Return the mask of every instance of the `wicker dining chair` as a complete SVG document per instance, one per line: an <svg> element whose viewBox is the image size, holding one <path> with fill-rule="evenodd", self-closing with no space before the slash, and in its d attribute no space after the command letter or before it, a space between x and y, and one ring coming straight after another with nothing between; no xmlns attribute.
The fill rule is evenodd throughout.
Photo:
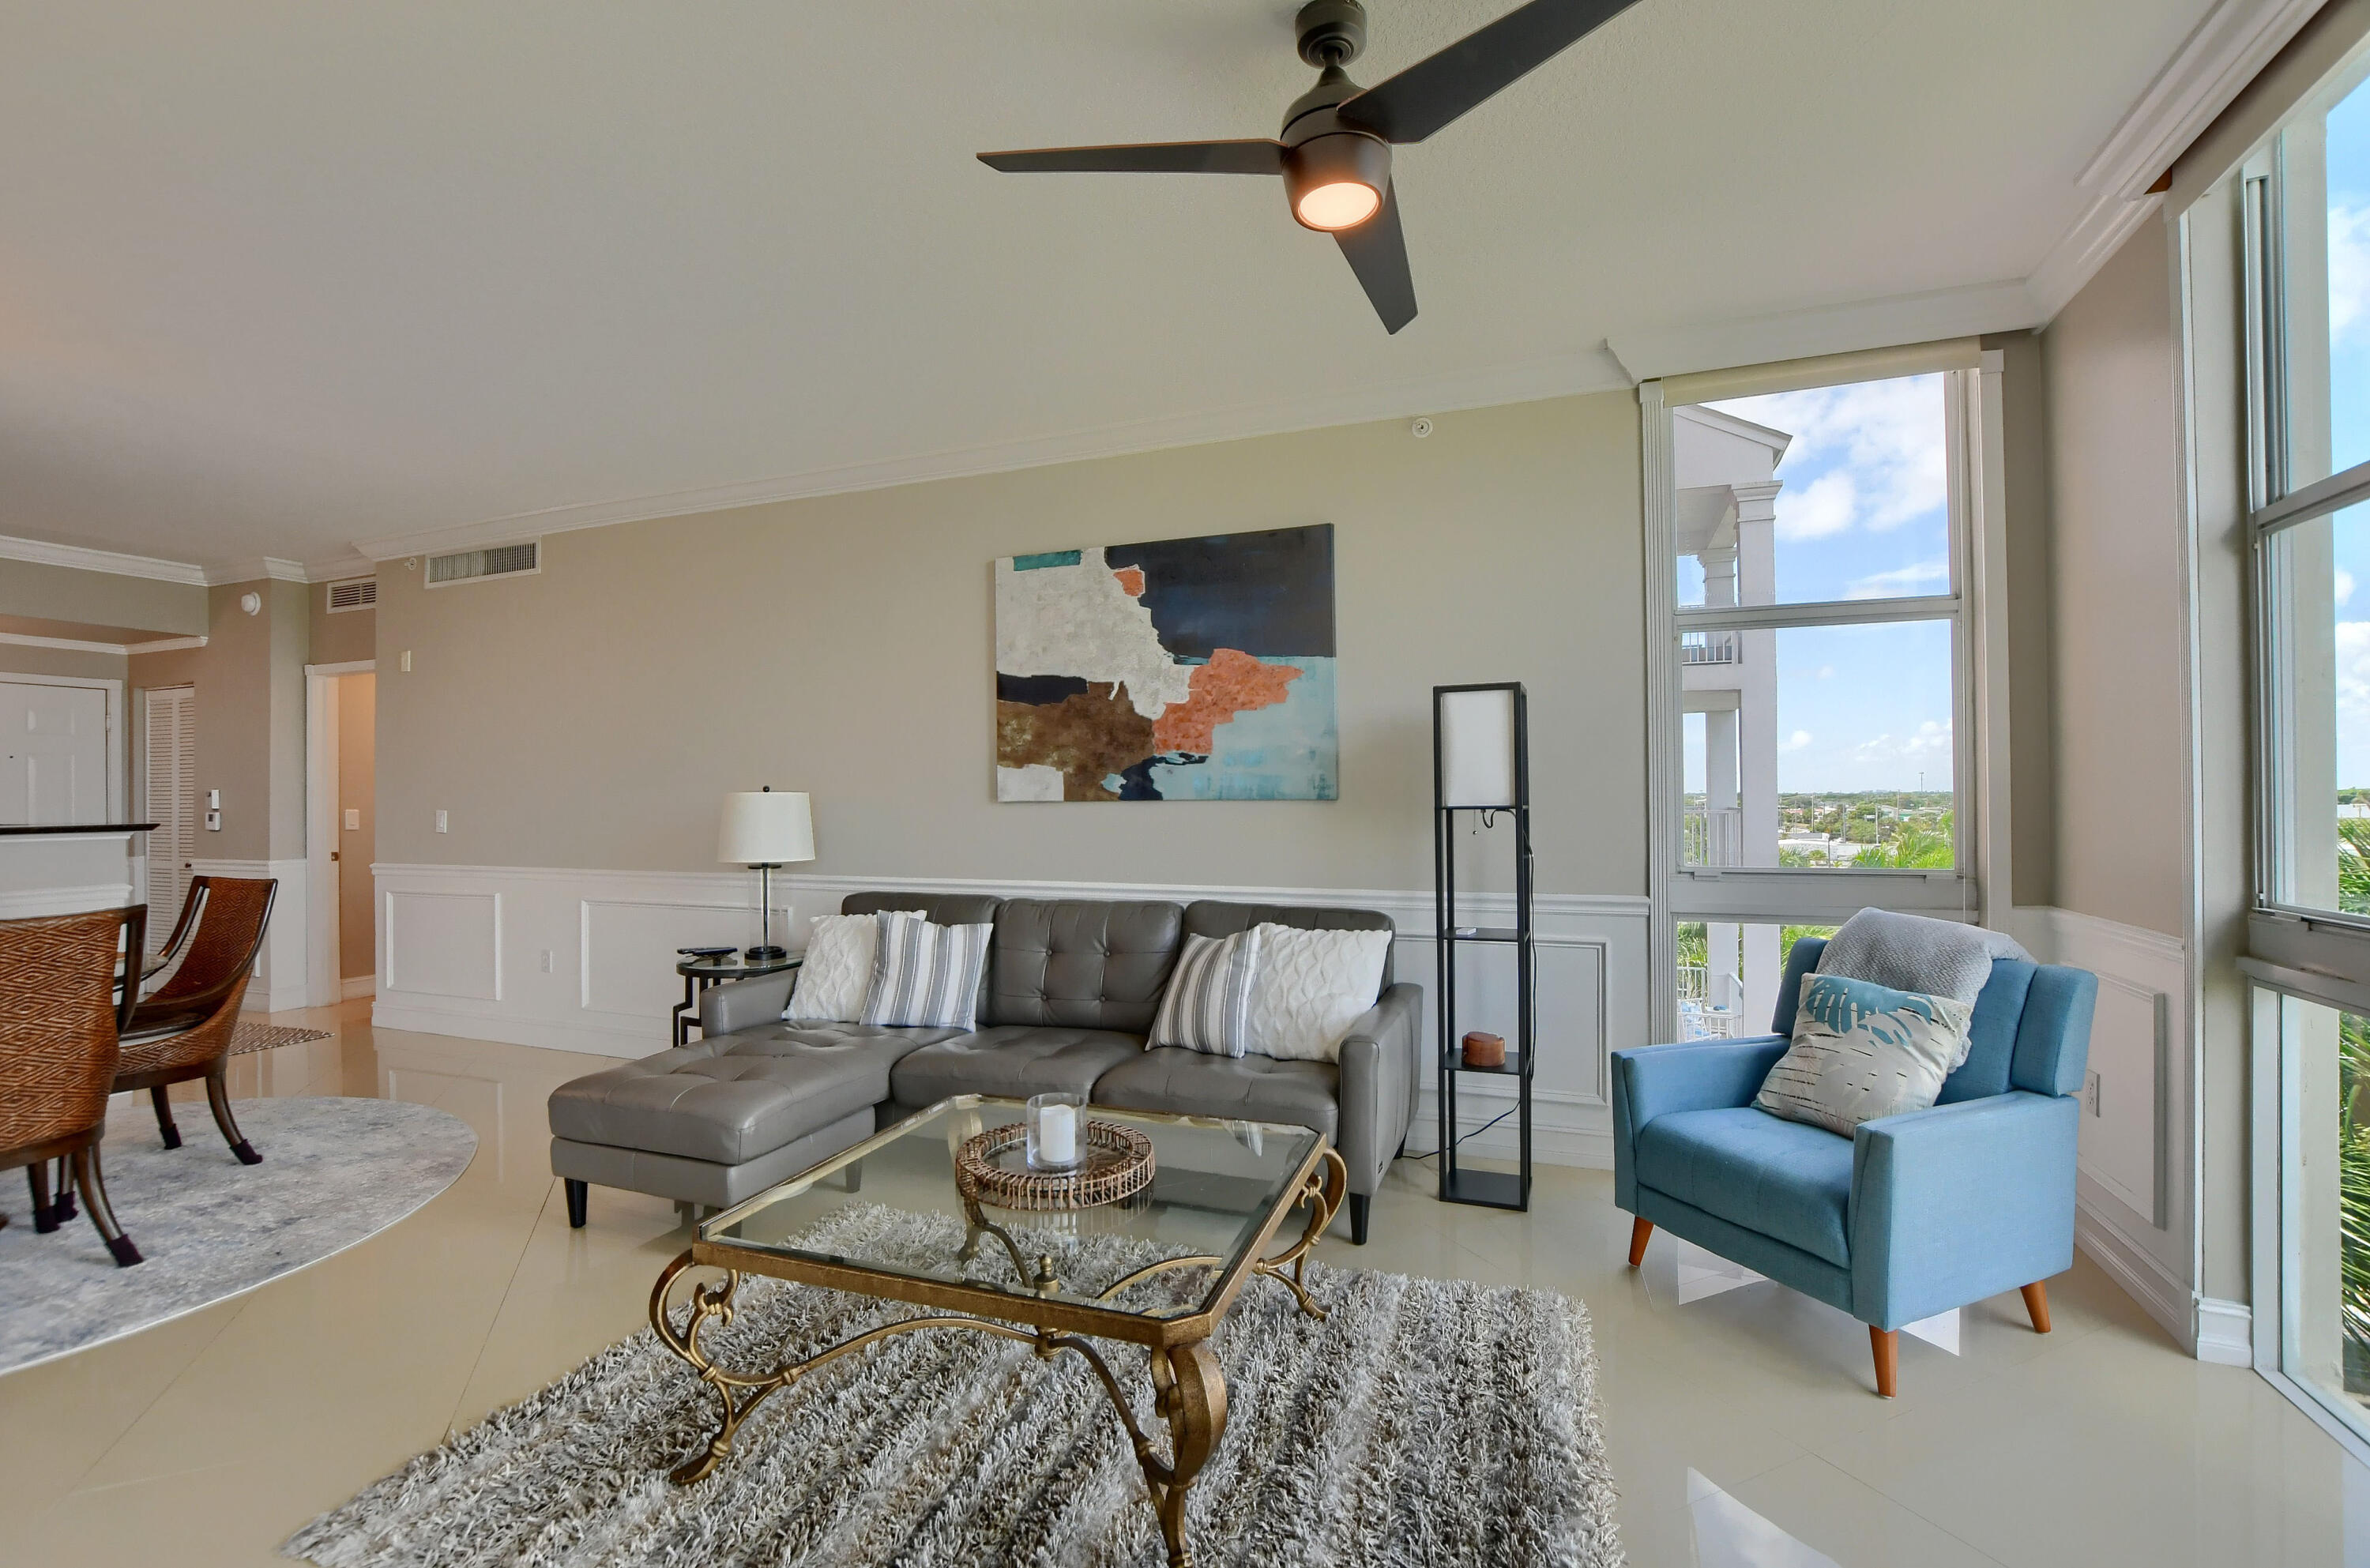
<svg viewBox="0 0 2370 1568"><path fill-rule="evenodd" d="M24 1166L31 1187L36 1231L52 1232L74 1210L64 1192L51 1200L48 1160L65 1158L86 1211L119 1266L138 1264L142 1255L116 1221L104 1189L98 1151L119 1056L119 1032L137 995L136 984L123 987L123 1000L117 1000L118 954L136 976L144 932L145 906L0 921L0 1170Z"/></svg>
<svg viewBox="0 0 2370 1568"><path fill-rule="evenodd" d="M276 880L194 877L183 919L202 905L180 964L151 996L136 1004L123 1031L121 1055L113 1083L114 1091L149 1090L164 1147L176 1149L182 1143L167 1092L171 1084L202 1078L214 1119L232 1153L244 1164L260 1163L261 1158L240 1131L232 1113L225 1078L227 1059L239 1012L276 896Z"/></svg>

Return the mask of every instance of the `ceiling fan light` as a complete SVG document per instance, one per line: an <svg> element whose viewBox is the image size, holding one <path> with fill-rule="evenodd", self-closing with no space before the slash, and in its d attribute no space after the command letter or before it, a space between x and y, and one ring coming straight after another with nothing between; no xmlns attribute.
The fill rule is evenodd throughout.
<svg viewBox="0 0 2370 1568"><path fill-rule="evenodd" d="M1320 185L1301 194L1295 210L1300 222L1310 228L1325 231L1338 231L1354 226L1369 219L1381 207L1381 193L1363 182L1345 180Z"/></svg>

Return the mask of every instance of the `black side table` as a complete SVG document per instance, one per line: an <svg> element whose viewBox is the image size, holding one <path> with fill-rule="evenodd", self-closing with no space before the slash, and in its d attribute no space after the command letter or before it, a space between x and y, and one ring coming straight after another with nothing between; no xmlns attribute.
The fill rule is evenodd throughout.
<svg viewBox="0 0 2370 1568"><path fill-rule="evenodd" d="M803 953L792 953L782 959L753 962L737 955L687 959L676 964L676 972L686 979L685 999L672 1009L672 1042L676 1047L687 1043L689 1027L695 1020L699 994L714 986L733 981L765 976L797 968L803 963Z"/></svg>

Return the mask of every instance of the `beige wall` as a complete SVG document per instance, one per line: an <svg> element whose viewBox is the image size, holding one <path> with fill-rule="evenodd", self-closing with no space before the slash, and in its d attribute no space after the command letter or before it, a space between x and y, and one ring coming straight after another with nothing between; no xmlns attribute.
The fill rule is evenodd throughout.
<svg viewBox="0 0 2370 1568"><path fill-rule="evenodd" d="M342 977L368 976L375 973L375 935L373 866L375 825L374 778L375 674L357 674L338 678L338 784L336 844L339 855L339 942ZM359 828L347 828L344 813L359 812Z"/></svg>
<svg viewBox="0 0 2370 1568"><path fill-rule="evenodd" d="M127 678L127 660L124 655L34 647L0 643L0 679L11 674L56 676L121 681Z"/></svg>
<svg viewBox="0 0 2370 1568"><path fill-rule="evenodd" d="M709 870L722 794L768 782L814 793L820 873L1422 889L1430 884L1430 686L1519 677L1531 692L1538 881L1543 892L1644 893L1640 513L1636 402L1623 392L1443 416L1424 441L1396 421L558 535L547 539L541 575L427 591L398 561L381 564L381 861ZM998 805L992 800L992 561L1016 552L1317 523L1336 525L1341 787L1338 802Z"/></svg>
<svg viewBox="0 0 2370 1568"><path fill-rule="evenodd" d="M376 613L374 608L331 613L327 608L328 583L316 583L309 587L309 663L323 664L362 662L374 659Z"/></svg>
<svg viewBox="0 0 2370 1568"><path fill-rule="evenodd" d="M207 631L209 589L200 586L0 559L0 615L151 629L159 637L196 635Z"/></svg>
<svg viewBox="0 0 2370 1568"><path fill-rule="evenodd" d="M211 588L205 648L132 656L128 662L132 685L142 689L184 685L196 686L198 789L222 790L222 831L199 834L199 858L245 859L291 859L304 855L304 666L307 659L307 586L300 583L259 581ZM259 614L247 616L238 603L250 591L265 601Z"/></svg>
<svg viewBox="0 0 2370 1568"><path fill-rule="evenodd" d="M2002 352L2008 657L2013 903L2026 906L2052 905L2055 895L2055 809L2052 725L2054 666L2053 598L2054 548L2050 508L2048 380L2041 335L2023 331L1985 340L1985 347Z"/></svg>
<svg viewBox="0 0 2370 1568"><path fill-rule="evenodd" d="M2054 670L2050 722L2055 813L2054 856L2054 903L2066 909L2182 937L2187 899L2183 660L2174 329L2164 228L2146 223L2055 319L2042 338L2047 393L2052 637Z"/></svg>

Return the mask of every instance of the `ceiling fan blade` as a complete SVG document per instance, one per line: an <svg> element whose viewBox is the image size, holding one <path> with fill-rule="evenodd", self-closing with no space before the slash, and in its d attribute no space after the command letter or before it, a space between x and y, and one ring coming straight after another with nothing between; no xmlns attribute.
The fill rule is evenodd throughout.
<svg viewBox="0 0 2370 1568"><path fill-rule="evenodd" d="M1398 144L1421 142L1633 5L1638 0L1530 0L1457 42L1336 106L1339 117Z"/></svg>
<svg viewBox="0 0 2370 1568"><path fill-rule="evenodd" d="M1417 315L1417 305L1393 183L1377 214L1359 226L1336 232L1337 242L1388 332L1395 334Z"/></svg>
<svg viewBox="0 0 2370 1568"><path fill-rule="evenodd" d="M1003 172L1170 172L1218 174L1281 175L1283 144L1271 139L1074 147L981 153L981 162Z"/></svg>

